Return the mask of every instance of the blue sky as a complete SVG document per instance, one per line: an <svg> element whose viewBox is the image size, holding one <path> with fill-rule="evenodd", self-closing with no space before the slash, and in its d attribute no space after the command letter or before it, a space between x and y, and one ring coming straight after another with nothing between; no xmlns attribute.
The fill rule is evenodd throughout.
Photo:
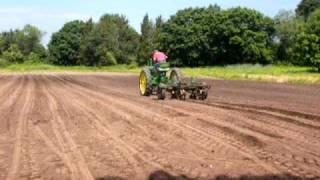
<svg viewBox="0 0 320 180"><path fill-rule="evenodd" d="M280 9L293 10L295 9L300 0L160 0L155 1L145 0L78 0L54 0L50 1L38 0L0 0L0 31L23 27L26 24L31 24L36 26L47 33L46 34L42 42L46 44L49 40L52 33L58 31L65 22L77 19L86 20L92 17L96 22L100 16L106 13L116 13L123 14L128 18L131 25L138 31L139 31L142 18L147 13L153 18L154 18L161 14L166 20L178 10L192 6L206 6L210 4L217 4L224 8L228 8L236 6L243 6L256 9L269 16L272 17L277 14Z"/></svg>

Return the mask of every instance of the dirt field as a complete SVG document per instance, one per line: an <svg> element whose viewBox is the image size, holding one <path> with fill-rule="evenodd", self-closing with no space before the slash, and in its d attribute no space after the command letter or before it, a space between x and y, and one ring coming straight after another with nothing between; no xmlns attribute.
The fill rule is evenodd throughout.
<svg viewBox="0 0 320 180"><path fill-rule="evenodd" d="M0 179L104 179L108 180L137 179L240 179L320 179L320 86L284 85L276 84L233 81L208 81L214 86L210 91L210 98L204 102L197 102L189 100L185 102L174 100L158 101L154 98L140 97L138 91L138 76L109 74L108 75L52 74L28 74L26 75L0 75Z"/></svg>

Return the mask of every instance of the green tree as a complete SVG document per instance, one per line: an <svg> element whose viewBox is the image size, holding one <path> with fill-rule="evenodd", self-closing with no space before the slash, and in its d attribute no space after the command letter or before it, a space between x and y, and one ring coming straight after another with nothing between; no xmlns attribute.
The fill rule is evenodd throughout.
<svg viewBox="0 0 320 180"><path fill-rule="evenodd" d="M9 30L11 31L6 31L1 33L0 35L2 43L1 41L1 49L0 47L1 53L2 53L7 50L9 49L12 44L17 44L18 40L17 39L17 35L19 32L19 30Z"/></svg>
<svg viewBox="0 0 320 180"><path fill-rule="evenodd" d="M83 34L84 34L85 24L83 21L76 20L76 21L69 22L64 25L62 29L58 32L53 34L50 42L48 46L49 50L50 60L51 63L59 65L77 65L80 57L80 46Z"/></svg>
<svg viewBox="0 0 320 180"><path fill-rule="evenodd" d="M296 35L303 30L305 24L303 20L300 18L296 17L295 13L292 11L281 10L274 18L276 31L276 43L277 47L276 51L277 59L278 60L290 63L292 63L294 59L290 59L291 55L289 54L289 50L294 43Z"/></svg>
<svg viewBox="0 0 320 180"><path fill-rule="evenodd" d="M155 33L153 42L154 44L154 49L160 49L161 45L160 44L160 35L163 27L165 23L165 22L162 16L158 16L156 19L155 24Z"/></svg>
<svg viewBox="0 0 320 180"><path fill-rule="evenodd" d="M4 38L0 35L0 56L5 49L5 43L6 43Z"/></svg>
<svg viewBox="0 0 320 180"><path fill-rule="evenodd" d="M319 73L320 71L320 9L319 9L312 13L307 22L306 27L306 32L309 34L317 36L318 37L314 39L314 44L313 48L314 48L310 59L311 63L314 67L318 69Z"/></svg>
<svg viewBox="0 0 320 180"><path fill-rule="evenodd" d="M305 27L300 33L296 35L295 40L294 46L291 48L291 52L296 64L301 65L311 65L318 69L319 73L320 71L320 26L319 28L320 22L320 10L317 10L309 17L306 23Z"/></svg>
<svg viewBox="0 0 320 180"><path fill-rule="evenodd" d="M36 27L31 25L25 25L23 29L21 30L17 29L15 30L11 30L8 32L2 32L0 35L0 54L5 51L9 49L13 44L18 45L19 49L20 49L24 56L28 56L31 52L39 54L39 56L44 58L46 55L46 50L42 44L41 45L41 40L44 33Z"/></svg>
<svg viewBox="0 0 320 180"><path fill-rule="evenodd" d="M233 8L222 12L220 17L218 18L218 22L212 24L210 28L211 30L209 38L210 42L211 51L213 51L219 64L249 63L261 63L263 64L272 63L273 58L272 43L273 37L275 32L273 20L265 16L260 12L250 9L238 7L239 8Z"/></svg>
<svg viewBox="0 0 320 180"><path fill-rule="evenodd" d="M319 8L320 8L320 0L302 0L299 4L296 10L296 14L299 16L305 17L304 18L306 21L310 15L316 10Z"/></svg>
<svg viewBox="0 0 320 180"><path fill-rule="evenodd" d="M153 51L154 49L155 51L155 46L154 42L155 36L156 31L155 26L151 19L150 20L148 14L146 14L143 19L142 23L141 24L141 33L139 46L138 55L138 64L145 64L149 58L150 58Z"/></svg>
<svg viewBox="0 0 320 180"><path fill-rule="evenodd" d="M19 48L20 47L16 44L12 44L9 48L9 49L3 52L3 58L9 62L10 63L22 63L24 61L24 57L23 54Z"/></svg>
<svg viewBox="0 0 320 180"><path fill-rule="evenodd" d="M301 33L297 35L295 44L294 45L291 50L292 55L295 60L295 64L300 65L313 65L318 68L320 68L319 55L320 55L319 40L320 40L318 36L314 34L310 34L303 32L301 32Z"/></svg>
<svg viewBox="0 0 320 180"><path fill-rule="evenodd" d="M160 38L160 48L166 51L169 55L170 59L174 60L177 65L185 65L194 66L201 65L210 64L210 52L209 39L210 25L215 24L217 17L220 13L220 9L209 7L211 8L190 8L179 11L174 15L165 23L161 29Z"/></svg>
<svg viewBox="0 0 320 180"><path fill-rule="evenodd" d="M314 34L320 37L320 9L316 11L309 17L309 18L306 24L306 30L309 34L310 33Z"/></svg>
<svg viewBox="0 0 320 180"><path fill-rule="evenodd" d="M139 40L139 35L133 28L129 26L128 20L123 16L118 15L106 14L100 18L100 20L97 24L93 26L92 31L85 37L83 42L82 42L80 54L81 55L80 64L93 66L96 65L105 65L105 58L113 60L110 55L111 53L117 63L130 63L130 59L135 59L137 52Z"/></svg>
<svg viewBox="0 0 320 180"><path fill-rule="evenodd" d="M179 11L166 22L162 28L160 35L161 47L167 50L168 54L179 64L191 66L240 63L264 63L262 64L272 63L273 59L273 40L275 31L273 20L265 16L261 13L257 11L245 8L234 8L226 10L221 10L217 5L206 8L191 8Z"/></svg>
<svg viewBox="0 0 320 180"><path fill-rule="evenodd" d="M26 56L32 52L35 52L42 48L41 40L44 34L44 32L43 32L36 27L31 25L26 25L22 30L17 33L17 42L20 48Z"/></svg>
<svg viewBox="0 0 320 180"><path fill-rule="evenodd" d="M97 49L100 45L102 43L102 39L100 38L96 29L94 29L83 39L80 49L80 55L79 64L89 66L98 65L98 64L100 60L100 55L97 50Z"/></svg>
<svg viewBox="0 0 320 180"><path fill-rule="evenodd" d="M157 17L155 23L155 28L157 29L161 29L163 26L165 22L164 21L163 17L161 15Z"/></svg>

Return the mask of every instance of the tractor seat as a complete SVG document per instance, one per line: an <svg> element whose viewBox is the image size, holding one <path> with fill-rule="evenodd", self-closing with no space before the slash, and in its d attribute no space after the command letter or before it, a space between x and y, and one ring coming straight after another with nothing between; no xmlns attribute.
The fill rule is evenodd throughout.
<svg viewBox="0 0 320 180"><path fill-rule="evenodd" d="M157 65L156 66L157 71L162 72L166 72L170 70L170 64L168 63L161 63Z"/></svg>
<svg viewBox="0 0 320 180"><path fill-rule="evenodd" d="M167 68L162 68L160 67L156 69L160 72L167 72L171 69Z"/></svg>

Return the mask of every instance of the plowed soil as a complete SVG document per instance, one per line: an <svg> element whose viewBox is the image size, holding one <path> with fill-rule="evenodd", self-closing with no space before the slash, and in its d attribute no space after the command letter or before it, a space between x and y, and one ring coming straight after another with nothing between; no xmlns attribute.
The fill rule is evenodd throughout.
<svg viewBox="0 0 320 180"><path fill-rule="evenodd" d="M138 90L138 75L108 74L9 74L0 76L0 179L104 179L108 180L123 179L270 179L320 179L320 86L311 86L232 81L205 80L212 85L208 100L204 101L189 100L185 101L171 100L159 101L154 97L140 97Z"/></svg>

